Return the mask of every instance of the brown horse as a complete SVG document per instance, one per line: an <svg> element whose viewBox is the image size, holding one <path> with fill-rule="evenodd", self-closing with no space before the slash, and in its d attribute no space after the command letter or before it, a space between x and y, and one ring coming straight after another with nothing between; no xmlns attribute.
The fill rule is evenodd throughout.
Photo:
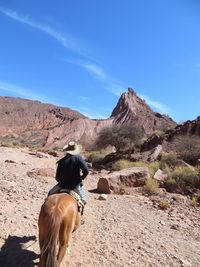
<svg viewBox="0 0 200 267"><path fill-rule="evenodd" d="M39 230L40 259L40 267L59 267L66 253L69 249L69 242L73 231L75 231L80 225L80 219L81 215L79 211L78 204L77 200L72 196L65 193L50 195L45 201L41 208L38 222Z"/></svg>

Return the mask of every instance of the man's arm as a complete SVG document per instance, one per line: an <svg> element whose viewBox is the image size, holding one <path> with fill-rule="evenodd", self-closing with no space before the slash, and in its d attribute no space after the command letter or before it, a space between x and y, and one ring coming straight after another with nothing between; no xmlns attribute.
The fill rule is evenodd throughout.
<svg viewBox="0 0 200 267"><path fill-rule="evenodd" d="M61 173L61 165L60 167L61 163L60 164L61 160L60 160L56 163L58 164L57 167L56 174L55 178L57 182L59 182Z"/></svg>
<svg viewBox="0 0 200 267"><path fill-rule="evenodd" d="M81 157L79 157L79 164L83 174L82 174L81 178L84 179L85 179L89 172L89 169L87 164L83 158Z"/></svg>

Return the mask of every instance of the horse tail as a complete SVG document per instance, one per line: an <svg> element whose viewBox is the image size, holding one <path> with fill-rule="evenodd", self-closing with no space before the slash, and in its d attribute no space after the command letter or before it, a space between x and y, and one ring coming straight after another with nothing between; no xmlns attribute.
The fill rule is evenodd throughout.
<svg viewBox="0 0 200 267"><path fill-rule="evenodd" d="M42 266L47 267L57 267L57 247L59 234L60 228L62 221L62 217L63 217L61 213L56 206L55 209L47 216L49 216L46 227L46 233L43 241L43 245L41 249L41 260Z"/></svg>

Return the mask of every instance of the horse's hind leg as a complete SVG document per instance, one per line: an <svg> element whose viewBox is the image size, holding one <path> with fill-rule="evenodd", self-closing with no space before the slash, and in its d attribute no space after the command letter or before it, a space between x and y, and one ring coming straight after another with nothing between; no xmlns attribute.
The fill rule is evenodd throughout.
<svg viewBox="0 0 200 267"><path fill-rule="evenodd" d="M72 230L71 232L71 227L69 226L64 222L63 222L60 229L59 238L59 243L58 260L58 265L59 267L67 251L68 252L69 250L69 239L70 241Z"/></svg>

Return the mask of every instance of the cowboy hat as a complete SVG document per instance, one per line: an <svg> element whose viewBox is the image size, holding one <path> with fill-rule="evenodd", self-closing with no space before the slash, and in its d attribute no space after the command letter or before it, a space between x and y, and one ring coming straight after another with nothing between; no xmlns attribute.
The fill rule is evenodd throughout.
<svg viewBox="0 0 200 267"><path fill-rule="evenodd" d="M63 147L63 151L65 151L69 154L72 155L76 155L80 153L81 151L81 145L76 144L75 141L70 141L68 144Z"/></svg>

